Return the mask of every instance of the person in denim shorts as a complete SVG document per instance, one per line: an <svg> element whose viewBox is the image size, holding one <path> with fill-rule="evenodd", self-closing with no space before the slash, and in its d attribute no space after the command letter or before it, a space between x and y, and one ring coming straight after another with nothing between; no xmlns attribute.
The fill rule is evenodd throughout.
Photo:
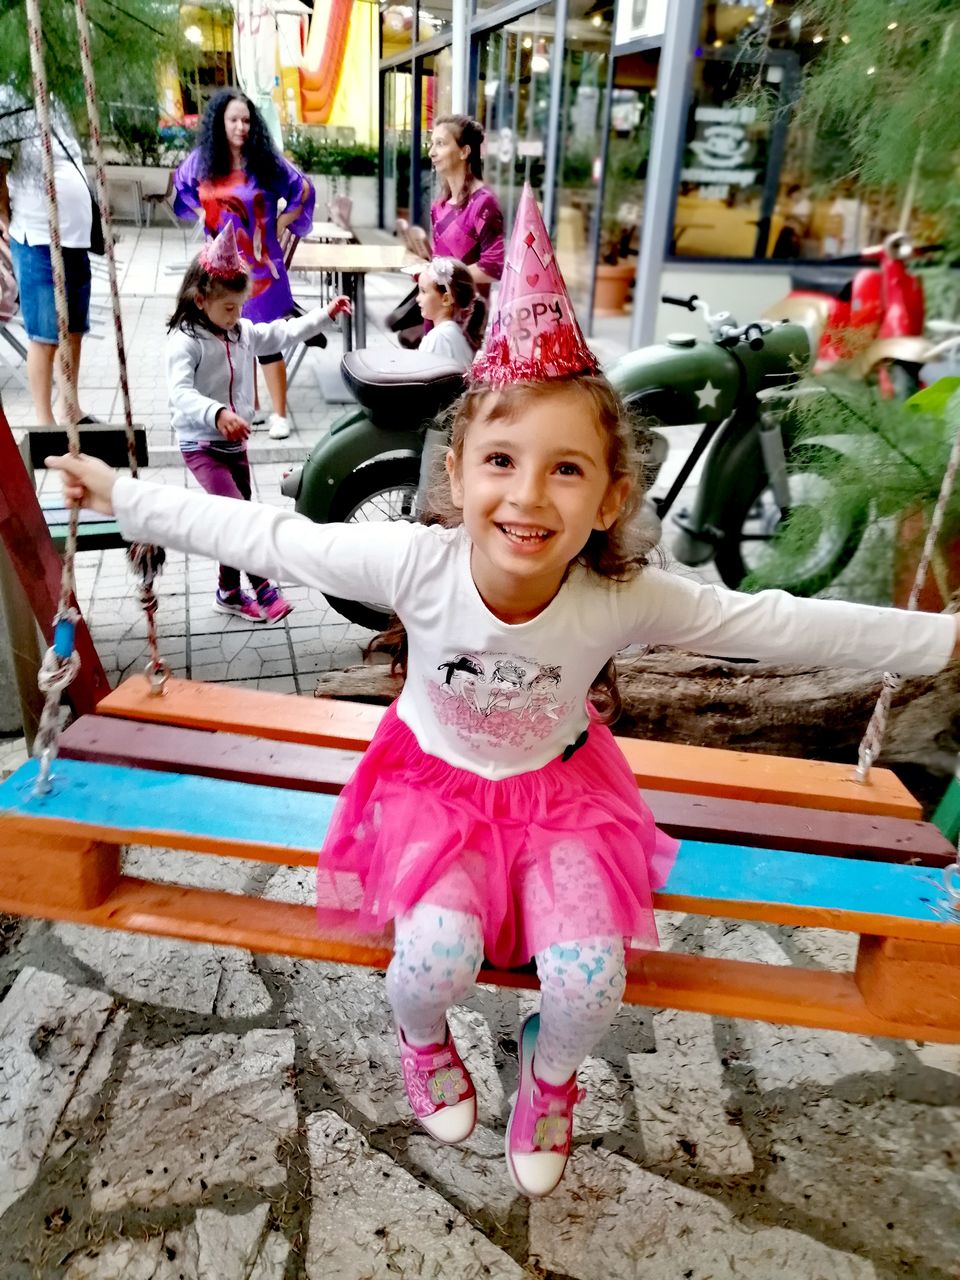
<svg viewBox="0 0 960 1280"><path fill-rule="evenodd" d="M28 339L27 371L37 425L50 425L73 418L87 421L56 357L58 338L48 219L36 111L6 88L0 86L0 233L8 240L19 289L21 315ZM82 154L71 123L64 110L54 103L52 112L54 174L67 289L69 339L75 377L78 381L82 336L88 331L91 275L89 253L92 213L90 193L84 177ZM55 411L52 397L55 362L58 366L58 397Z"/></svg>

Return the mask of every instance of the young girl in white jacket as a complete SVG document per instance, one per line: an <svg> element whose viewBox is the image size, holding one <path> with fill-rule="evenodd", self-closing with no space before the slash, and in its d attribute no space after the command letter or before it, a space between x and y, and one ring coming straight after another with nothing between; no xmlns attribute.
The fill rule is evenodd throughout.
<svg viewBox="0 0 960 1280"><path fill-rule="evenodd" d="M254 324L240 315L251 290L249 275L237 250L232 223L214 241L208 243L187 269L168 328L166 368L173 423L185 464L208 493L250 501L251 493L250 472L246 446L254 404L255 357L279 352L290 344L315 336L327 321L350 311L350 301L343 296L296 319ZM221 563L213 609L257 623L279 622L293 610L270 580L248 573L254 595L242 591L239 569Z"/></svg>

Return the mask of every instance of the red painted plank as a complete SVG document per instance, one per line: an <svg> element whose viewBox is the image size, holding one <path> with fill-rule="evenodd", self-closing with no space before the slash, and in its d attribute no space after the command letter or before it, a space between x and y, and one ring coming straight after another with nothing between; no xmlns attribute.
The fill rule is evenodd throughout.
<svg viewBox="0 0 960 1280"><path fill-rule="evenodd" d="M81 717L63 732L60 753L72 758L173 772L184 772L288 789L336 793L348 781L360 757L358 752L98 716ZM659 825L675 837L903 863L946 866L954 862L955 849L933 825L907 819L830 812L672 792L643 791Z"/></svg>
<svg viewBox="0 0 960 1280"><path fill-rule="evenodd" d="M59 599L61 572L61 560L54 547L32 483L0 404L0 537L48 644L52 641L52 621ZM75 646L80 657L80 669L67 690L67 697L76 712L82 714L93 710L98 702L109 692L109 683L82 618L76 630Z"/></svg>

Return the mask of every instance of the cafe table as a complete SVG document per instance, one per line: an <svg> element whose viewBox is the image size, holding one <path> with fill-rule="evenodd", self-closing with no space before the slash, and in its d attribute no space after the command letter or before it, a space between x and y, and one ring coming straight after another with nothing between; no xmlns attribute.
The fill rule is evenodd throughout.
<svg viewBox="0 0 960 1280"><path fill-rule="evenodd" d="M410 253L404 245L317 243L300 240L287 269L292 275L322 273L338 277L341 282L341 291L350 298L353 308L352 322L343 324L345 350L366 347L365 277L369 273L399 273L423 266L423 260Z"/></svg>

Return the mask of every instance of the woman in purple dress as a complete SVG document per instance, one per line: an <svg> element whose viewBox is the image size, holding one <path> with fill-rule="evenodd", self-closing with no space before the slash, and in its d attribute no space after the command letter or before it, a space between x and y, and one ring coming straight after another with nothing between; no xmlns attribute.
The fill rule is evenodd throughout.
<svg viewBox="0 0 960 1280"><path fill-rule="evenodd" d="M440 195L431 208L433 254L460 260L469 268L479 295L484 299L489 296L491 284L501 278L504 260L504 231L502 210L495 194L483 181L481 150L484 134L482 125L476 120L464 115L447 115L435 119L429 155L440 182Z"/></svg>
<svg viewBox="0 0 960 1280"><path fill-rule="evenodd" d="M312 227L315 193L312 184L275 149L261 117L249 99L237 89L229 88L219 91L210 101L202 119L199 144L174 174L174 211L179 218L191 220L203 215L205 235L215 237L229 221L233 223L239 252L249 267L253 291L242 315L255 323L276 320L293 314L295 309L279 237L288 227L295 235L305 235ZM274 409L269 420L269 436L279 440L290 434L286 416L286 370L282 355L259 357ZM278 200L286 202L283 212L278 214Z"/></svg>

